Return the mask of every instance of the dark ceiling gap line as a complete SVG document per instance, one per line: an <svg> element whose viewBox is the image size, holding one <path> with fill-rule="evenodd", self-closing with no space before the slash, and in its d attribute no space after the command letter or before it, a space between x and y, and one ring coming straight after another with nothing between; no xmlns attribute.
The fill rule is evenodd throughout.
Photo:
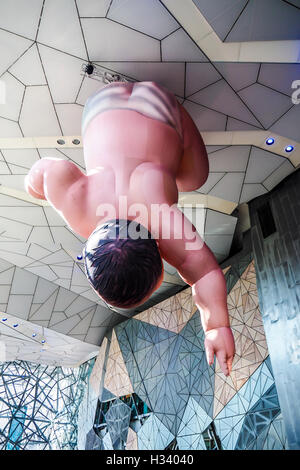
<svg viewBox="0 0 300 470"><path fill-rule="evenodd" d="M110 18L104 18L106 19L125 28L127 28L136 32L137 33L141 34L152 39L156 41L160 41L160 40L154 37L147 33L137 30L136 29L132 27L119 22L119 21L114 20ZM97 19L97 17L94 18Z"/></svg>
<svg viewBox="0 0 300 470"><path fill-rule="evenodd" d="M284 116L293 108L298 105L296 105L292 104L290 108L288 109L278 118L270 125L270 127L269 125L267 130L271 130L272 127ZM291 140L293 140L292 138Z"/></svg>
<svg viewBox="0 0 300 470"><path fill-rule="evenodd" d="M107 14L108 15L112 5L113 1L114 0L110 0L110 3L106 13L105 18L107 18Z"/></svg>
<svg viewBox="0 0 300 470"><path fill-rule="evenodd" d="M240 18L244 11L247 7L249 3L249 0L247 0L247 2L240 12L238 16L232 25L230 29L222 41L224 43L234 27Z"/></svg>
<svg viewBox="0 0 300 470"><path fill-rule="evenodd" d="M76 8L77 16L81 32L82 38L83 40L86 53L88 62L90 62L88 49L87 46L85 37L82 26L81 19L79 15L79 12L77 4L77 0L74 0L75 8Z"/></svg>
<svg viewBox="0 0 300 470"><path fill-rule="evenodd" d="M269 89L275 92L291 99L291 94L288 94L281 91L275 89L268 85L262 83L258 81L256 83ZM250 86L252 86L251 84Z"/></svg>
<svg viewBox="0 0 300 470"><path fill-rule="evenodd" d="M36 33L35 38L35 42L37 39L37 38L39 31L41 21L43 13L45 2L45 0L43 0L42 7L40 12L40 16L39 19Z"/></svg>
<svg viewBox="0 0 300 470"><path fill-rule="evenodd" d="M186 96L186 99L190 99L188 98L192 97L199 92L209 87L210 86L215 84L218 83L218 82L223 80L222 76L221 78L219 78L215 81L206 85L190 95Z"/></svg>
<svg viewBox="0 0 300 470"><path fill-rule="evenodd" d="M300 7L299 7L291 2L287 0L280 0L283 2L299 10L300 10Z"/></svg>
<svg viewBox="0 0 300 470"><path fill-rule="evenodd" d="M239 196L238 200L238 204L240 204L240 202L244 186L246 177L249 164L253 147L250 145L248 157L246 166L244 174L244 177L242 182Z"/></svg>
<svg viewBox="0 0 300 470"><path fill-rule="evenodd" d="M18 56L16 60L10 64L8 68L0 75L0 79L5 73L10 73L9 71L12 66L21 58L22 58L22 57L34 44L35 43L31 44L20 56ZM1 27L0 30L2 29Z"/></svg>

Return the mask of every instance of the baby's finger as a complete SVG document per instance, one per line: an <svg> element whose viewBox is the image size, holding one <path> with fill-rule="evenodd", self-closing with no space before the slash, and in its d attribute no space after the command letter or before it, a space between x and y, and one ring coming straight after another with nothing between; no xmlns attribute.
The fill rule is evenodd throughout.
<svg viewBox="0 0 300 470"><path fill-rule="evenodd" d="M208 343L206 343L205 347L206 351L206 355L207 361L209 365L212 365L214 361L214 351L212 345Z"/></svg>
<svg viewBox="0 0 300 470"><path fill-rule="evenodd" d="M232 370L232 365L234 357L235 356L231 356L227 358L227 365L229 373L230 374Z"/></svg>
<svg viewBox="0 0 300 470"><path fill-rule="evenodd" d="M225 352L221 351L218 351L216 354L218 361L222 371L226 377L227 376L229 375L229 371L227 363L227 358Z"/></svg>

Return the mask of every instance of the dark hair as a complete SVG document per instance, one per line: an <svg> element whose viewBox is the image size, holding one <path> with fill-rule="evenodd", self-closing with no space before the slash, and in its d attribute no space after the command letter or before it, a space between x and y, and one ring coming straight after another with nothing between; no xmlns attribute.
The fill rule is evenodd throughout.
<svg viewBox="0 0 300 470"><path fill-rule="evenodd" d="M146 228L134 221L119 219L107 222L96 228L87 241L84 252L85 270L90 283L99 295L110 305L121 308L130 308L137 305L150 296L157 286L163 272L162 260L155 239L152 239L151 234Z"/></svg>

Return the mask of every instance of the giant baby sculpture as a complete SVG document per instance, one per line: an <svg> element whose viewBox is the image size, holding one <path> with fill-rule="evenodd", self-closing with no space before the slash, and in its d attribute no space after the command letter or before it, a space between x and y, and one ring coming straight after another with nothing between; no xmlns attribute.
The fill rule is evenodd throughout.
<svg viewBox="0 0 300 470"><path fill-rule="evenodd" d="M200 312L202 324L205 334L205 345L208 363L212 365L215 353L225 376L230 373L235 350L233 337L229 322L225 279L216 259L189 221L177 207L178 191L194 191L204 184L208 175L208 158L202 138L189 114L177 101L174 95L154 82L129 83L115 82L106 86L88 99L83 112L82 130L86 175L71 161L45 158L35 163L26 178L25 185L29 194L40 199L47 199L66 221L73 231L88 239L84 251L86 274L94 290L110 305L121 308L131 308L142 303L159 287L163 277L162 258L175 267L185 282L192 286L193 298Z"/></svg>

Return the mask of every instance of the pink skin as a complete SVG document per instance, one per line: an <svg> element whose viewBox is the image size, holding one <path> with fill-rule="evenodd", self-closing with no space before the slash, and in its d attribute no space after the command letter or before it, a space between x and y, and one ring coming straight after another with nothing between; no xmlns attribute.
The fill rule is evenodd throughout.
<svg viewBox="0 0 300 470"><path fill-rule="evenodd" d="M44 158L34 164L26 178L25 185L27 192L36 198L48 200L72 229L83 237L88 238L95 228L110 218L109 214L95 215L99 204L108 203L115 207L117 217L129 219L133 218L145 226L156 238L162 258L175 267L180 275L192 288L194 301L199 309L205 336L205 346L208 363L212 365L215 354L222 370L226 376L230 374L235 351L233 335L229 323L226 287L224 276L213 254L180 210L170 206L178 202L178 191L193 191L205 184L208 174L208 160L206 150L201 136L188 112L180 105L183 131L183 141L172 127L160 121L149 118L135 111L123 109L106 111L98 115L89 123L84 136L84 152L87 174L82 173L80 169L71 162L57 159ZM135 203L144 204L150 212L151 204L164 204L160 220L156 222L150 221L142 213L133 217L119 209L119 198L126 195L128 207ZM192 241L183 235L179 240L175 235L184 225L194 232L194 248L187 250L186 243ZM171 237L166 239L161 235L166 228L170 230Z"/></svg>

